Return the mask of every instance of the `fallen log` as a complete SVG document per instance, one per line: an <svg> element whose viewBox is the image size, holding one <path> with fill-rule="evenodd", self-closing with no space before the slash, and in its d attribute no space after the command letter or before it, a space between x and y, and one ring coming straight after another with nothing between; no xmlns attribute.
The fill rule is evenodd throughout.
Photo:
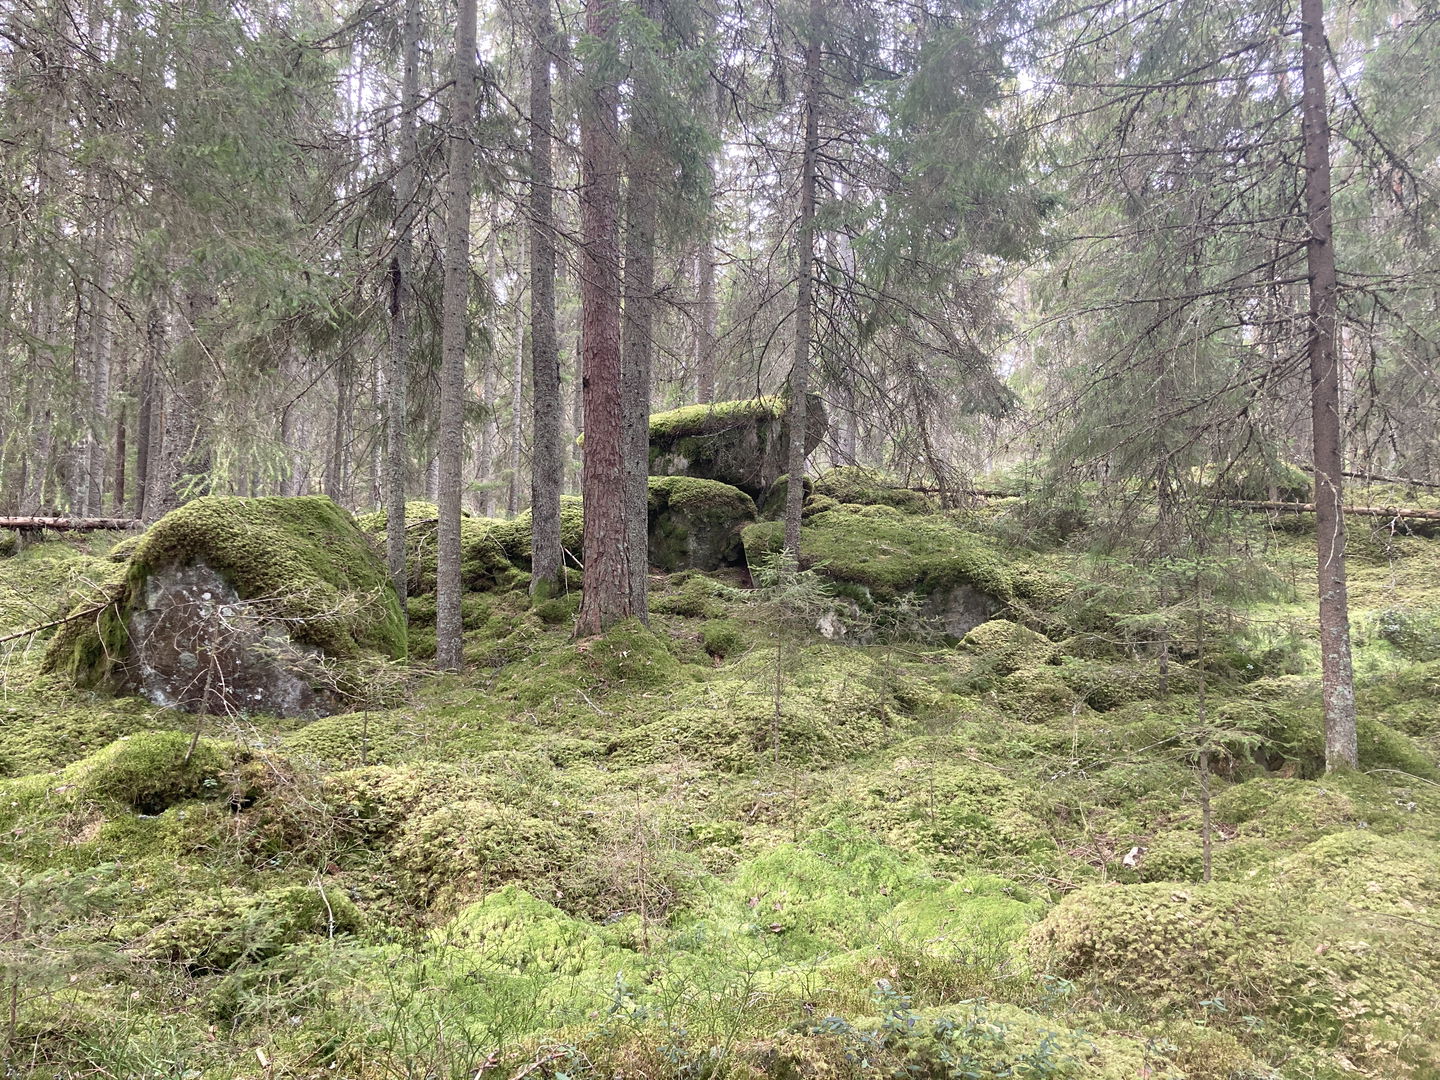
<svg viewBox="0 0 1440 1080"><path fill-rule="evenodd" d="M36 531L43 530L70 531L123 530L142 528L143 522L137 519L127 518L30 517L0 517L0 528L16 531Z"/></svg>
<svg viewBox="0 0 1440 1080"><path fill-rule="evenodd" d="M1342 476L1346 478L1411 487L1420 487L1434 489L1440 489L1440 482L1415 478L1394 476L1371 472L1351 471L1342 471ZM1301 465L1303 471L1313 473L1313 466Z"/></svg>
<svg viewBox="0 0 1440 1080"><path fill-rule="evenodd" d="M1392 519L1411 519L1440 521L1440 509L1354 506L1345 506L1342 511L1345 515L1376 517ZM1223 500L1222 505L1238 509L1259 510L1281 512L1315 512L1317 508L1314 503L1299 503L1275 501Z"/></svg>

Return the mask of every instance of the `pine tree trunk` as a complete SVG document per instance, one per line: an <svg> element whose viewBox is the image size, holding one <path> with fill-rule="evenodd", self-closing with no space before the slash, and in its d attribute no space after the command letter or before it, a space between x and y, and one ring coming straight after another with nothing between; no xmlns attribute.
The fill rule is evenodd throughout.
<svg viewBox="0 0 1440 1080"><path fill-rule="evenodd" d="M85 503L89 514L95 515L102 512L105 490L106 452L111 433L111 329L109 292L111 287L113 257L109 216L105 215L99 226L97 267L89 329L90 377L90 425L87 446L88 461L86 470L87 488ZM102 201L105 196L103 190L99 194Z"/></svg>
<svg viewBox="0 0 1440 1080"><path fill-rule="evenodd" d="M436 663L443 670L458 671L462 663L460 547L467 315L469 296L469 250L476 100L476 0L461 0L455 38L455 72L451 124L442 307L442 361L439 401Z"/></svg>
<svg viewBox="0 0 1440 1080"><path fill-rule="evenodd" d="M785 509L785 547L792 560L798 560L804 491L808 402L808 374L812 341L812 312L817 174L819 146L818 125L821 83L820 0L810 0L808 37L805 62L804 135L797 244L797 296L794 349L789 385L790 403L787 465L788 475Z"/></svg>
<svg viewBox="0 0 1440 1080"><path fill-rule="evenodd" d="M397 183L398 224L396 242L390 265L387 320L389 335L385 384L385 450L383 503L387 511L386 561L392 583L403 608L408 591L404 516L408 459L406 435L407 392L410 369L410 337L412 236L418 188L418 140L417 131L420 0L406 0L404 11L401 105Z"/></svg>
<svg viewBox="0 0 1440 1080"><path fill-rule="evenodd" d="M144 349L142 353L137 408L135 456L136 460L134 494L132 503L134 516L148 522L155 507L152 477L155 425L157 414L157 372L164 349L164 320L158 304L151 304L147 314Z"/></svg>
<svg viewBox="0 0 1440 1080"><path fill-rule="evenodd" d="M630 613L648 622L648 485L651 372L653 357L653 307L659 172L655 158L656 133L649 97L653 92L641 75L635 76L626 214L623 269L624 307L621 350L626 504L626 553L630 563Z"/></svg>
<svg viewBox="0 0 1440 1080"><path fill-rule="evenodd" d="M1345 560L1346 543L1343 507L1343 460L1341 436L1339 361L1336 339L1337 286L1333 232L1325 62L1328 52L1324 30L1322 0L1301 0L1305 198L1309 235L1307 258L1310 302L1308 350L1310 365L1319 587L1319 609L1327 770L1357 767L1358 753Z"/></svg>
<svg viewBox="0 0 1440 1080"><path fill-rule="evenodd" d="M715 290L715 254L710 231L708 227L697 254L697 319L695 364L696 372L696 401L709 404L715 400L716 386L716 354L717 304Z"/></svg>
<svg viewBox="0 0 1440 1080"><path fill-rule="evenodd" d="M590 85L582 106L581 141L582 179L580 200L583 242L581 269L584 435L582 482L584 506L584 571L582 600L576 627L576 637L596 636L631 614L630 560L627 555L625 441L622 383L620 258L617 223L619 204L618 89L613 72L586 72ZM613 41L616 19L614 0L587 0L585 7L587 33L604 44Z"/></svg>
<svg viewBox="0 0 1440 1080"><path fill-rule="evenodd" d="M341 357L336 363L334 380L335 394L329 453L327 459L323 493L342 505L347 505L350 474L350 447L354 369L349 357Z"/></svg>
<svg viewBox="0 0 1440 1080"><path fill-rule="evenodd" d="M511 384L511 397L512 405L509 450L509 481L507 495L507 512L512 518L518 513L521 505L521 488L524 403L523 398L526 342L525 337L525 311L522 298L517 292L515 299L515 335ZM498 415L492 422L498 429Z"/></svg>
<svg viewBox="0 0 1440 1080"><path fill-rule="evenodd" d="M553 194L554 187L551 68L554 34L550 0L533 0L536 38L532 56L530 95L530 337L532 402L531 501L532 525L532 565L531 594L539 599L560 591L563 579L563 556L560 537L560 497L564 481L563 412L555 306L556 263Z"/></svg>

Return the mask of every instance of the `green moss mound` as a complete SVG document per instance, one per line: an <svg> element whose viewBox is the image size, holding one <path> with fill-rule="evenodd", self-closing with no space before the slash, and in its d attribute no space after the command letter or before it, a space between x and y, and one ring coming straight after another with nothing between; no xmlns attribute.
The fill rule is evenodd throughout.
<svg viewBox="0 0 1440 1080"><path fill-rule="evenodd" d="M219 573L243 600L265 600L293 640L339 660L354 660L371 653L394 659L406 656L406 628L398 600L375 548L348 513L322 496L249 498L205 496L169 513L147 531L135 547L126 566L124 582L111 607L93 623L80 620L54 639L46 659L47 668L71 672L82 684L100 683L123 657L127 647L126 621L143 599L147 579L160 569L203 562Z"/></svg>
<svg viewBox="0 0 1440 1080"><path fill-rule="evenodd" d="M890 506L841 506L806 519L801 531L802 564L820 566L827 577L865 588L876 600L889 600L904 592L930 594L960 586L969 586L1001 603L1015 596L1009 560L981 537L960 528L941 516L910 516ZM780 522L763 522L745 529L743 536L747 557L753 568L764 555L778 551L784 540Z"/></svg>
<svg viewBox="0 0 1440 1080"><path fill-rule="evenodd" d="M522 546L513 523L496 519L476 518L466 514L461 517L461 579L464 590L479 592L510 588L523 581L523 574L512 560L506 546L507 541L518 551ZM413 596L425 596L435 592L438 545L438 506L427 502L408 502L405 507L407 578L407 592ZM359 517L358 523L383 549L388 517L386 511L382 510ZM525 556L528 562L528 546L524 546Z"/></svg>
<svg viewBox="0 0 1440 1080"><path fill-rule="evenodd" d="M1257 1012L1276 1007L1262 959L1287 953L1297 933L1294 914L1270 892L1232 883L1179 888L1166 884L1089 887L1068 895L1028 937L1031 960L1058 976L1130 993L1159 1007L1191 1006L1216 997L1238 997Z"/></svg>
<svg viewBox="0 0 1440 1080"><path fill-rule="evenodd" d="M196 971L225 971L245 962L264 960L309 937L330 938L360 930L363 920L356 906L342 890L315 885L293 885L273 888L254 894L228 892L216 898L192 898L183 911L139 937L145 955Z"/></svg>
<svg viewBox="0 0 1440 1080"><path fill-rule="evenodd" d="M960 644L961 649L979 657L988 669L996 675L1003 677L1026 668L1034 668L1050 664L1055 658L1055 645L1044 636L1028 628L1004 619L994 619L981 624L965 635Z"/></svg>
<svg viewBox="0 0 1440 1080"><path fill-rule="evenodd" d="M665 476L649 478L648 513L648 555L651 566L669 572L690 568L711 570L743 564L742 528L756 519L756 507L750 496L729 484L691 477Z"/></svg>
<svg viewBox="0 0 1440 1080"><path fill-rule="evenodd" d="M923 493L908 489L897 480L882 473L856 466L834 468L820 475L813 483L814 498L829 498L835 504L887 505L911 514L932 513L936 508L934 502Z"/></svg>

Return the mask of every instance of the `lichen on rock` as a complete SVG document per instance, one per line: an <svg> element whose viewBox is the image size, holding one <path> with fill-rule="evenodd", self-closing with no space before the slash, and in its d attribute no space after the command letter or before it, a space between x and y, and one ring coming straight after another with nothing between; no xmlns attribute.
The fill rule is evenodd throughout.
<svg viewBox="0 0 1440 1080"><path fill-rule="evenodd" d="M377 552L349 514L324 497L250 499L212 496L196 500L163 517L135 545L109 606L95 618L72 622L52 641L45 661L51 670L68 672L78 683L138 691L158 704L215 713L273 712L283 715L333 711L365 689L352 665L405 657L407 632L399 604Z"/></svg>

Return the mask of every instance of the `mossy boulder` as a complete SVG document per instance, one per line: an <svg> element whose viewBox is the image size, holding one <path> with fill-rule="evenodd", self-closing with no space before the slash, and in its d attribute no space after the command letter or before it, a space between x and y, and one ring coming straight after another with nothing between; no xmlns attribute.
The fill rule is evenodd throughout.
<svg viewBox="0 0 1440 1080"><path fill-rule="evenodd" d="M650 423L649 472L656 476L684 476L715 480L735 487L758 499L785 469L789 435L789 402L782 398L765 397L750 400L694 405L654 415ZM829 424L819 397L812 395L807 400L806 454L818 446Z"/></svg>
<svg viewBox="0 0 1440 1080"><path fill-rule="evenodd" d="M870 469L856 466L846 466L832 469L820 475L813 483L812 491L814 499L827 498L838 504L887 505L906 513L920 514L933 512L936 508L935 502L923 493L909 489L896 479Z"/></svg>
<svg viewBox="0 0 1440 1080"><path fill-rule="evenodd" d="M745 563L741 529L755 521L756 509L751 497L733 486L712 480L678 476L650 477L649 484L649 561L651 566L667 572L689 569L710 571Z"/></svg>
<svg viewBox="0 0 1440 1080"><path fill-rule="evenodd" d="M1055 645L1038 632L1004 619L993 619L980 624L966 634L960 644L961 649L978 657L993 674L1003 677L1026 668L1038 667L1050 664L1055 656Z"/></svg>
<svg viewBox="0 0 1440 1080"><path fill-rule="evenodd" d="M151 958L177 964L196 972L225 971L243 962L262 960L308 937L329 938L359 930L362 920L356 905L339 889L314 885L288 885L250 894L229 890L214 898L189 897L183 909L140 937L140 952Z"/></svg>
<svg viewBox="0 0 1440 1080"><path fill-rule="evenodd" d="M909 515L890 506L843 504L805 519L801 534L801 565L818 569L864 607L909 595L945 634L956 639L1001 611L1016 594L1007 558L990 543L939 515ZM778 551L784 542L781 522L759 522L742 532L747 558L753 567L767 554Z"/></svg>
<svg viewBox="0 0 1440 1080"><path fill-rule="evenodd" d="M509 559L516 565L528 571L531 567L533 526L531 509L526 509L509 522L494 522L491 532ZM583 556L583 513L582 500L576 496L562 496L560 500L561 528L561 546L566 555L564 561L566 566L578 566Z"/></svg>
<svg viewBox="0 0 1440 1080"><path fill-rule="evenodd" d="M45 661L49 669L68 672L77 682L138 692L157 704L230 715L260 711L288 715L334 711L363 691L364 663L404 658L407 632L399 603L377 550L348 513L325 497L249 498L211 496L196 500L164 516L135 545L108 607L94 618L75 621L53 639Z"/></svg>
<svg viewBox="0 0 1440 1080"><path fill-rule="evenodd" d="M461 514L461 579L464 590L478 592L509 588L523 580L523 573L511 556L510 547L523 552L528 566L528 524L519 530L513 522ZM438 507L433 503L413 501L405 505L407 582L407 593L412 596L424 596L435 592L438 546ZM360 516L358 523L383 550L388 517L385 510Z"/></svg>
<svg viewBox="0 0 1440 1080"><path fill-rule="evenodd" d="M1261 1012L1271 993L1264 966L1288 951L1296 935L1294 914L1273 892L1246 884L1222 883L1178 888L1171 884L1156 883L1120 886L1090 886L1071 893L1029 934L1028 951L1035 965L1061 977L1126 993L1157 1006L1193 1006L1206 999L1241 997L1244 1005Z"/></svg>

